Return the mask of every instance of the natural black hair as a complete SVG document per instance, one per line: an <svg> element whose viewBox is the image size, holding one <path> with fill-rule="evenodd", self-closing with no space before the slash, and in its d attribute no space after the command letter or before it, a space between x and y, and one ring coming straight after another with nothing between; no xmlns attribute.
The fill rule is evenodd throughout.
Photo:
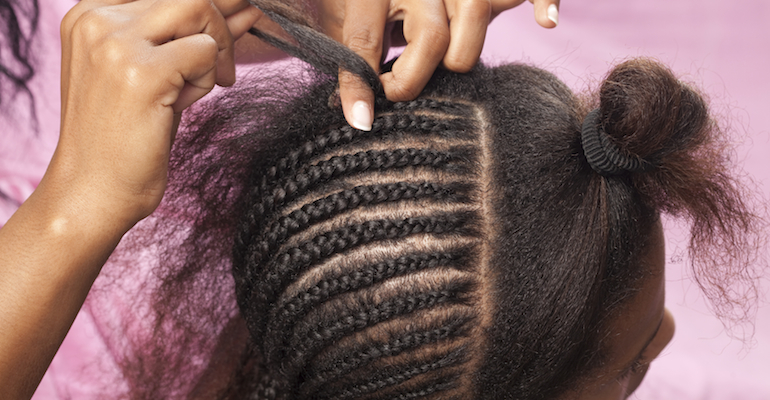
<svg viewBox="0 0 770 400"><path fill-rule="evenodd" d="M10 94L11 101L20 92L25 93L32 103L33 97L27 85L35 73L32 48L32 40L37 30L39 15L39 5L37 0L26 1L10 0L0 0L0 107L10 99L3 96ZM11 89L6 92L6 85L10 85Z"/></svg>
<svg viewBox="0 0 770 400"><path fill-rule="evenodd" d="M356 55L293 20L272 15L293 38L270 40L311 62L310 73L301 79L243 80L234 90L192 113L172 152L169 189L160 210L130 238L130 251L150 244L160 257L152 264L151 306L124 320L127 347L115 351L132 398L318 399L553 399L588 381L607 361L606 335L613 319L634 296L649 272L641 261L661 212L681 217L692 224L691 257L697 278L721 315L744 306L745 294L733 292L735 282L753 282L750 269L759 220L732 175L720 132L701 96L659 63L644 59L626 61L611 70L595 96L577 97L552 74L528 65L478 66L467 74L437 71L418 100L392 104L380 95L371 133L348 127L335 101L337 68L345 68L365 78L373 73ZM622 151L656 165L646 172L604 176L591 169L582 150L581 129L585 115L598 106L602 128Z"/></svg>

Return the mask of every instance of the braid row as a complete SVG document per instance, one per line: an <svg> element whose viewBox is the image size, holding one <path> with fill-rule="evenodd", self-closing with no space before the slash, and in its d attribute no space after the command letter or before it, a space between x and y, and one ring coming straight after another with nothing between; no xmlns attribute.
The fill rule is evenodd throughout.
<svg viewBox="0 0 770 400"><path fill-rule="evenodd" d="M407 365L398 372L393 373L392 368L386 368L378 374L379 376L373 380L364 384L352 387L345 387L340 391L334 392L332 386L328 386L329 389L316 398L323 399L327 399L332 398L341 400L359 397L376 391L381 389L398 385L414 377L444 368L454 366L465 362L466 349L463 347L452 351L438 359L411 366Z"/></svg>
<svg viewBox="0 0 770 400"><path fill-rule="evenodd" d="M479 218L474 211L452 213L440 213L433 216L423 216L397 220L388 219L369 221L344 227L335 231L327 232L280 253L268 263L259 276L255 276L259 260L248 260L251 267L247 265L242 283L253 282L253 286L243 288L245 294L252 297L259 309L268 309L268 305L275 301L278 293L283 291L290 280L295 279L300 272L333 254L348 250L375 241L401 238L416 234L425 233L441 234L449 232L465 233L466 225ZM264 326L254 327L259 332L264 334Z"/></svg>
<svg viewBox="0 0 770 400"><path fill-rule="evenodd" d="M425 388L412 391L407 393L402 393L392 399L397 400L409 400L423 398L438 392L442 392L456 388L458 385L456 381L459 377L457 373L442 377L441 381ZM448 397L442 396L442 400L458 400L462 397L456 396Z"/></svg>
<svg viewBox="0 0 770 400"><path fill-rule="evenodd" d="M252 398L281 400L293 398L334 399L373 398L413 399L424 397L452 398L460 369L466 368L474 348L468 338L478 317L468 306L478 300L479 276L473 272L481 253L476 240L482 226L478 195L481 155L478 116L471 105L434 99L419 99L412 102L391 104L375 119L371 132L358 131L346 125L301 137L301 145L264 160L268 171L255 174L235 239L233 267L238 303L261 362L273 378L250 386Z"/></svg>
<svg viewBox="0 0 770 400"><path fill-rule="evenodd" d="M452 339L464 335L468 329L467 325L474 317L467 316L462 318L452 318L446 325L425 331L417 331L415 327L385 343L378 343L367 348L347 353L344 358L331 360L322 368L315 364L308 370L308 375L316 377L302 385L304 391L313 392L319 387L343 376L357 369L365 367L372 362L384 357L396 356L405 351L436 343L448 339Z"/></svg>
<svg viewBox="0 0 770 400"><path fill-rule="evenodd" d="M282 302L271 312L268 332L270 332L265 339L266 348L277 348L282 347L285 333L293 330L294 324L313 308L324 302L337 294L350 292L373 285L394 277L418 271L459 264L458 262L462 257L462 252L454 253L440 253L408 255L368 265L344 275L322 280L312 287L288 300Z"/></svg>
<svg viewBox="0 0 770 400"><path fill-rule="evenodd" d="M471 185L458 183L448 184L399 182L388 184L364 185L338 192L308 204L273 222L262 239L255 244L255 248L260 250L264 254L269 254L288 237L305 229L312 224L326 220L343 212L361 207L402 200L429 198L435 200L453 200L459 202L468 202L468 193L471 189Z"/></svg>
<svg viewBox="0 0 770 400"><path fill-rule="evenodd" d="M286 178L273 189L271 195L266 195L256 215L260 217L265 213L285 204L314 185L320 182L352 174L361 173L373 170L387 170L392 168L415 167L420 166L438 168L467 155L456 148L447 152L428 149L412 149L380 150L373 150L346 155L336 156L308 167L303 171Z"/></svg>
<svg viewBox="0 0 770 400"><path fill-rule="evenodd" d="M410 130L416 133L435 133L445 136L462 134L462 132L473 128L473 122L464 119L438 120L434 117L410 114L385 114L374 119L371 131L361 131L346 125L315 137L311 140L304 143L286 157L279 159L274 166L268 169L259 188L263 191L274 181L298 169L299 165L329 149L341 145L348 144L361 137L368 136L382 138L392 133L402 133L406 130Z"/></svg>
<svg viewBox="0 0 770 400"><path fill-rule="evenodd" d="M393 105L393 109L399 111L413 112L426 110L439 112L443 114L447 114L452 116L469 118L473 117L473 110L469 105L465 104L428 98L419 98L415 100L407 102L398 102Z"/></svg>
<svg viewBox="0 0 770 400"><path fill-rule="evenodd" d="M321 182L326 182L331 179L374 170L387 170L395 168L414 167L423 167L440 168L460 159L466 159L470 156L463 147L451 149L447 152L443 152L426 149L403 149L380 151L375 150L348 155L334 157L310 167L305 171L288 178L272 191L272 195L265 196L246 218L246 226L242 228L239 236L240 244L249 244L247 251L263 257L266 251L255 246L252 235L265 218L265 214L271 213L277 208L305 193L309 189Z"/></svg>
<svg viewBox="0 0 770 400"><path fill-rule="evenodd" d="M466 280L460 280L449 283L441 290L413 293L366 306L362 309L357 311L342 311L337 318L330 321L309 321L295 330L290 341L291 352L282 366L285 376L295 379L303 366L320 351L331 343L340 339L345 336L398 316L406 315L422 309L432 308L440 305L461 303L468 299L466 295L474 286L474 282Z"/></svg>

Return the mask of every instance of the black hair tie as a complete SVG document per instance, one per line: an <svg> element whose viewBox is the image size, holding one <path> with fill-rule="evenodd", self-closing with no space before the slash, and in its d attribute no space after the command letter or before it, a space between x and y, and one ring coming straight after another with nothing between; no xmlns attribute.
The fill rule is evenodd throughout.
<svg viewBox="0 0 770 400"><path fill-rule="evenodd" d="M653 166L651 163L638 157L630 156L625 154L610 140L609 136L602 128L600 122L600 109L593 109L585 118L582 127L582 144L585 156L592 169L603 176L611 176L618 175L628 172L644 172L650 170Z"/></svg>

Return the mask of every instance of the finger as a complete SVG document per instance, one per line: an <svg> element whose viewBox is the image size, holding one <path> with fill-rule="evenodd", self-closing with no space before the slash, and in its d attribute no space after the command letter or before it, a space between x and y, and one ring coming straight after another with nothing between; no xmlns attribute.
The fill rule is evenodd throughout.
<svg viewBox="0 0 770 400"><path fill-rule="evenodd" d="M169 68L173 71L165 83L167 87L161 88L159 100L161 106L171 106L175 114L179 113L209 92L214 86L216 82L218 47L216 41L210 36L206 34L195 34L171 41L155 48L157 59L167 62Z"/></svg>
<svg viewBox="0 0 770 400"><path fill-rule="evenodd" d="M394 64L391 72L381 75L384 90L388 99L392 101L405 101L415 99L422 90L443 58L449 45L450 36L446 14L442 1L418 1L412 9L404 10L404 37L408 43L403 53Z"/></svg>
<svg viewBox="0 0 770 400"><path fill-rule="evenodd" d="M264 13L258 9L250 6L243 9L226 17L226 22L229 29L234 40L237 40L243 36L247 31L264 17Z"/></svg>
<svg viewBox="0 0 770 400"><path fill-rule="evenodd" d="M217 83L223 86L232 85L235 81L235 71L233 41L234 41L223 16L209 0L190 0L182 2L175 0L167 0L154 3L137 25L138 32L144 32L144 37L160 45L169 41L200 33L204 33L214 39L218 48L217 69Z"/></svg>
<svg viewBox="0 0 770 400"><path fill-rule="evenodd" d="M350 1L346 2L344 19L342 31L342 43L364 59L375 71L379 71L379 66L382 56L383 38L388 10L388 1L376 0L378 1ZM344 115L349 124L355 128L367 131L371 129L373 118L373 111L374 95L370 87L357 76L341 69L339 77L341 103Z"/></svg>
<svg viewBox="0 0 770 400"><path fill-rule="evenodd" d="M502 12L507 10L518 6L527 0L491 0L491 9L492 19L493 19Z"/></svg>
<svg viewBox="0 0 770 400"><path fill-rule="evenodd" d="M364 59L374 70L378 71L382 56L383 37L388 13L388 1L377 0L373 1L346 1L345 15L342 32L342 43Z"/></svg>
<svg viewBox="0 0 770 400"><path fill-rule="evenodd" d="M532 0L534 6L535 18L538 24L546 28L553 28L557 26L559 21L559 0Z"/></svg>
<svg viewBox="0 0 770 400"><path fill-rule="evenodd" d="M462 73L468 72L477 62L481 54L487 29L491 16L491 5L489 0L472 0L468 1L453 1L446 11L449 18L450 36L450 41L448 49L443 59L444 67L452 71Z"/></svg>
<svg viewBox="0 0 770 400"><path fill-rule="evenodd" d="M226 18L243 10L247 8L254 8L248 1L242 0L213 0L213 3L223 16Z"/></svg>

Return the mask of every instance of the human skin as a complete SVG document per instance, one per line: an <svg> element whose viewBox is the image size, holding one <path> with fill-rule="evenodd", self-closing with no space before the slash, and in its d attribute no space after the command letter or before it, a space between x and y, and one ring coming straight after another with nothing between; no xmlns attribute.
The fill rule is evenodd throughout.
<svg viewBox="0 0 770 400"><path fill-rule="evenodd" d="M610 329L606 339L608 351L606 364L596 373L596 377L582 388L568 394L564 400L620 400L628 398L636 389L642 381L652 361L660 355L663 350L673 338L675 327L673 316L665 307L665 241L661 224L659 220L651 232L651 240L644 250L644 255L640 260L646 273L638 292L627 304L621 307L611 318ZM638 368L627 373L628 367L641 354Z"/></svg>
<svg viewBox="0 0 770 400"><path fill-rule="evenodd" d="M415 99L425 86L436 68L440 65L448 70L461 73L468 72L478 61L483 46L487 24L502 11L521 5L526 0L417 0L372 0L368 1L320 1L317 5L321 25L325 33L344 44L365 59L376 72L391 41L388 25L398 21L403 22L403 32L398 32L397 44L406 44L404 51L392 67L392 71L380 76L386 96L390 101L406 101ZM352 74L341 71L339 78L341 103L346 120L354 127L365 130L372 129L374 95L367 85ZM534 4L535 21L544 28L554 28L558 23L558 12L559 0L529 0Z"/></svg>
<svg viewBox="0 0 770 400"><path fill-rule="evenodd" d="M501 12L520 5L527 0L373 0L366 1L325 0L312 0L318 15L318 21L325 34L344 44L366 60L373 69L377 71L390 46L406 46L404 51L394 65L392 71L380 76L386 96L390 101L406 101L415 99L427 83L435 69L440 66L451 71L461 73L467 72L478 62L485 38L487 25ZM341 104L346 119L350 125L363 130L370 130L373 117L374 94L368 86L354 75L342 70L339 75ZM236 51L241 62L252 62L260 60L253 55L270 58L277 56L255 38L245 35L237 42ZM557 26L560 0L529 0L533 5L535 20L543 28L553 28ZM396 21L402 22L403 30L392 31Z"/></svg>
<svg viewBox="0 0 770 400"><path fill-rule="evenodd" d="M59 142L50 164L37 189L0 231L0 374L3 399L29 399L64 338L97 275L124 233L155 210L166 188L168 158L182 111L210 91L215 84L226 86L235 83L234 41L265 16L242 0L139 0L82 0L62 20L61 126ZM406 1L394 2L407 8L400 10L406 24L411 9ZM409 72L430 77L437 62L432 62L433 67ZM502 9L522 2L501 2ZM497 2L485 2L492 13ZM415 97L421 88L406 91ZM355 13L341 19L346 24ZM487 19L475 22L486 27Z"/></svg>

